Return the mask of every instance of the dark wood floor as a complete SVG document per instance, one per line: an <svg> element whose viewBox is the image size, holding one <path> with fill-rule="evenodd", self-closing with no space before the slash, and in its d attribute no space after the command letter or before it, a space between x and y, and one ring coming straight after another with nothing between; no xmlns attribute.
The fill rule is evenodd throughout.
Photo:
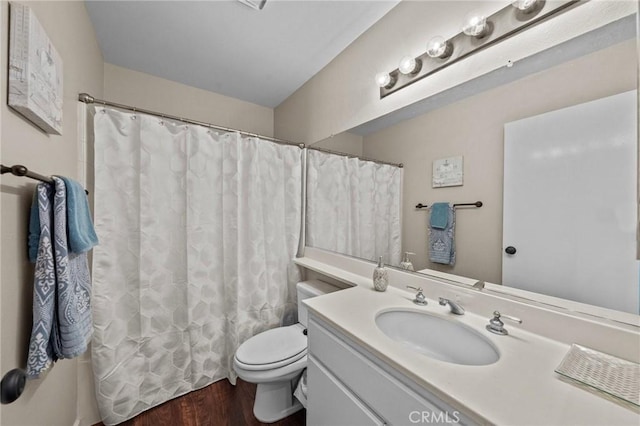
<svg viewBox="0 0 640 426"><path fill-rule="evenodd" d="M256 420L252 413L256 386L238 379L236 387L232 386L227 380L222 380L202 389L195 391L151 409L120 425L129 426L241 426L245 425L256 426L265 424ZM279 426L306 426L306 413L304 409L293 415L270 425ZM104 426L100 422L98 426Z"/></svg>

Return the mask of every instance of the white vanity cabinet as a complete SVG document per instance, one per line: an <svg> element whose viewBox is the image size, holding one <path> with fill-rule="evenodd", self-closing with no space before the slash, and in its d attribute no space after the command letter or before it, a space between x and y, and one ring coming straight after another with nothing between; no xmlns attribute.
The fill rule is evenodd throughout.
<svg viewBox="0 0 640 426"><path fill-rule="evenodd" d="M310 357L308 364L307 377L312 378L313 383L308 392L308 402L307 425L385 425L384 421L373 412L338 379L317 361Z"/></svg>
<svg viewBox="0 0 640 426"><path fill-rule="evenodd" d="M434 395L412 383L409 379L369 353L343 334L311 313L308 329L309 345L307 425L312 426L335 426L438 424L477 424L467 416L442 401Z"/></svg>

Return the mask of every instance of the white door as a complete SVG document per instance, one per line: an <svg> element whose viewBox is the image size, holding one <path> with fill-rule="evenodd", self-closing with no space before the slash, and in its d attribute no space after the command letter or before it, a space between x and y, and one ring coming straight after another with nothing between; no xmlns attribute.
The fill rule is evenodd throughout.
<svg viewBox="0 0 640 426"><path fill-rule="evenodd" d="M637 183L637 91L632 91L505 124L503 243L503 284L509 286L622 311L639 313L639 267L636 259Z"/></svg>

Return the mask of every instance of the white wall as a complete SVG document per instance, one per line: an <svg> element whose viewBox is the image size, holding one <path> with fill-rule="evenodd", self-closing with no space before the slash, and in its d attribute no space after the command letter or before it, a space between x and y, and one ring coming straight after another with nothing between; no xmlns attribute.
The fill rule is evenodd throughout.
<svg viewBox="0 0 640 426"><path fill-rule="evenodd" d="M52 136L45 134L21 116L6 106L7 63L8 3L3 0L0 6L2 15L0 57L0 81L1 159L3 164L23 164L41 174L58 174L81 179L83 162L78 149L77 93L87 91L99 96L103 95L103 59L83 2L76 1L38 2L28 1L27 5L32 9L63 59L64 77L63 136ZM1 189L1 271L0 298L1 302L0 375L16 367L25 368L31 323L33 267L28 261L26 243L29 208L36 181L3 174ZM72 425L77 419L83 424L92 424L97 420L91 400L93 389L90 379L90 365L87 358L59 361L44 379L29 382L22 397L12 404L3 406L0 421L4 425Z"/></svg>
<svg viewBox="0 0 640 426"><path fill-rule="evenodd" d="M637 2L632 0L595 0L585 3L442 70L381 100L374 79L376 72L395 70L402 55L417 55L424 52L426 42L434 35L450 36L458 34L460 22L469 11L482 9L494 12L509 4L509 1L491 1L403 1L355 41L328 65L280 105L275 110L275 133L277 137L308 143L321 140L418 101L504 66L508 60L516 61L628 15L638 10Z"/></svg>

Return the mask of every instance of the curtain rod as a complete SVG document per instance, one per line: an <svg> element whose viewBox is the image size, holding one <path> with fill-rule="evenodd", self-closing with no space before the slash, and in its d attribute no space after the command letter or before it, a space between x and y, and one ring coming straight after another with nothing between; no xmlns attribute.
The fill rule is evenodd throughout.
<svg viewBox="0 0 640 426"><path fill-rule="evenodd" d="M369 161L382 164L393 166L400 168L403 168L403 163L393 163L365 157L331 150L324 148L315 147L311 146L308 146L307 149L314 150L326 153L332 154L339 155L351 158L357 158L365 161Z"/></svg>
<svg viewBox="0 0 640 426"><path fill-rule="evenodd" d="M206 127L227 132L236 132L247 136L254 137L270 141L275 143L287 145L295 145L304 148L306 144L293 142L272 137L221 126L196 120L189 119L135 107L94 98L94 97L86 93L80 93L78 97L78 101L88 104L96 104L114 107L120 109L151 115L163 118Z"/></svg>

